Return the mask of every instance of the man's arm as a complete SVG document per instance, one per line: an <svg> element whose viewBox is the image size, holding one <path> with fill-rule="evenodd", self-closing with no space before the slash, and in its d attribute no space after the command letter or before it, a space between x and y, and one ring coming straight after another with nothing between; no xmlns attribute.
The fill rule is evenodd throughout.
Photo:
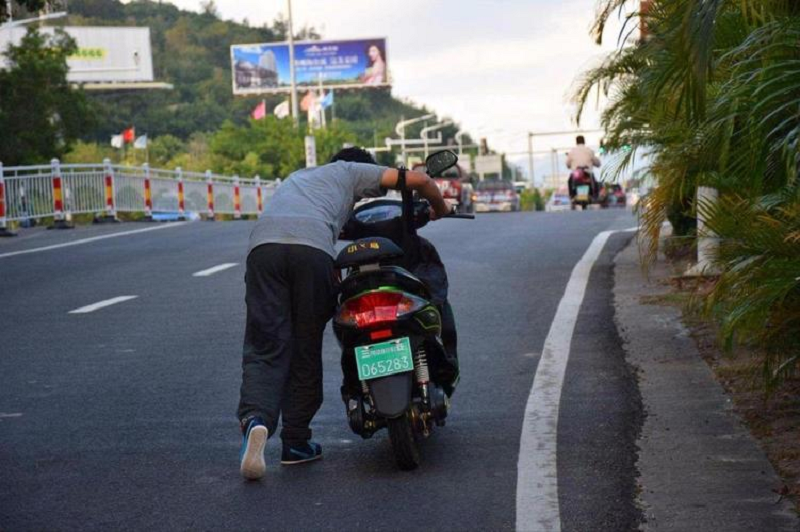
<svg viewBox="0 0 800 532"><path fill-rule="evenodd" d="M410 170L406 172L406 187L411 190L417 191L422 197L429 201L435 214L431 216L434 220L442 217L450 213L450 208L443 198L439 189L434 180L424 173ZM381 179L381 186L388 189L398 189L399 170L390 168L385 171Z"/></svg>
<svg viewBox="0 0 800 532"><path fill-rule="evenodd" d="M567 153L566 162L566 166L568 169L572 169L572 150L571 150Z"/></svg>
<svg viewBox="0 0 800 532"><path fill-rule="evenodd" d="M599 167L601 166L601 162L599 158L594 154L592 156L592 161L595 167Z"/></svg>

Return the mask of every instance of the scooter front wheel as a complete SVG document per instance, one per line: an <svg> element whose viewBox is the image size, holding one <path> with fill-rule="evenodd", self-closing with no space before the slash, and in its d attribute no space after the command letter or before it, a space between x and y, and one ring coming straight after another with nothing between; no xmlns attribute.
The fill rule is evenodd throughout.
<svg viewBox="0 0 800 532"><path fill-rule="evenodd" d="M420 463L420 458L419 449L415 438L411 420L407 413L399 418L387 419L388 429L391 443L396 463L401 470L409 471L417 468Z"/></svg>

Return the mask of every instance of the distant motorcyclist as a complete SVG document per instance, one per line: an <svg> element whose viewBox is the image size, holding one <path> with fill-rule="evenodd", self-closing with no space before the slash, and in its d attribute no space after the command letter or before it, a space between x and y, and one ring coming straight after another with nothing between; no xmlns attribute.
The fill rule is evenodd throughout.
<svg viewBox="0 0 800 532"><path fill-rule="evenodd" d="M592 184L592 195L596 197L598 190L598 184L592 172L592 167L601 167L601 160L595 155L594 151L585 145L585 138L581 135L576 137L576 146L571 149L567 154L566 167L571 170L583 169L589 174ZM571 174L568 182L570 199L575 197L576 191Z"/></svg>

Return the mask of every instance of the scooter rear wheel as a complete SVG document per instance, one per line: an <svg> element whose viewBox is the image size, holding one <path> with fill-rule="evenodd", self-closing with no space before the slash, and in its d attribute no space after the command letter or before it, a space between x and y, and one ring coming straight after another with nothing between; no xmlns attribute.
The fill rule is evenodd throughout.
<svg viewBox="0 0 800 532"><path fill-rule="evenodd" d="M417 442L415 438L411 420L407 414L400 417L387 420L388 429L391 443L396 463L401 470L409 471L418 468L420 461L420 456Z"/></svg>

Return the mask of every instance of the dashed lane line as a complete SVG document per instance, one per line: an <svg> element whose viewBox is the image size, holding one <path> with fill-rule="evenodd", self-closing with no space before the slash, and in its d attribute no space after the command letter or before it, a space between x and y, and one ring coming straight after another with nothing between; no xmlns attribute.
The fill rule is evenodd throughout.
<svg viewBox="0 0 800 532"><path fill-rule="evenodd" d="M238 266L238 263L225 263L200 271L191 274L195 277L207 277L214 274L224 270Z"/></svg>
<svg viewBox="0 0 800 532"><path fill-rule="evenodd" d="M129 295L125 296L120 296L98 302L70 311L69 314L84 314L93 312L106 307L127 301L137 298L139 296L133 295Z"/></svg>
<svg viewBox="0 0 800 532"><path fill-rule="evenodd" d="M97 241L131 235L181 226L186 224L186 222L176 222L152 227L103 235L85 238L68 242L35 248L4 253L0 254L0 259L21 255L34 253L74 246L86 244Z"/></svg>

